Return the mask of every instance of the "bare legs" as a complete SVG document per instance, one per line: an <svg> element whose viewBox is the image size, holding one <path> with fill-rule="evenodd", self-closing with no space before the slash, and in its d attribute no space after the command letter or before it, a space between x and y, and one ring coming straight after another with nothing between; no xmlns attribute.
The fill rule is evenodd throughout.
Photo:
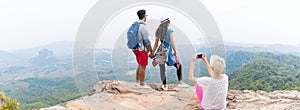
<svg viewBox="0 0 300 110"><path fill-rule="evenodd" d="M139 79L139 65L136 70L136 82L139 83L140 82Z"/></svg>
<svg viewBox="0 0 300 110"><path fill-rule="evenodd" d="M140 64L137 68L136 73L136 80L138 84L139 82L141 86L144 86L146 84L144 83L145 77L145 72L146 66L141 66Z"/></svg>

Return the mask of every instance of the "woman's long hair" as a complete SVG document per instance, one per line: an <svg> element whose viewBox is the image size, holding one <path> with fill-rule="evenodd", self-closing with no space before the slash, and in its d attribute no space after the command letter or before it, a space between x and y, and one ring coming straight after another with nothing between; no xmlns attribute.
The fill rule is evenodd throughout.
<svg viewBox="0 0 300 110"><path fill-rule="evenodd" d="M157 37L161 40L165 40L165 37L167 33L169 24L170 24L170 20L168 18L167 21L163 21L159 26L156 31Z"/></svg>

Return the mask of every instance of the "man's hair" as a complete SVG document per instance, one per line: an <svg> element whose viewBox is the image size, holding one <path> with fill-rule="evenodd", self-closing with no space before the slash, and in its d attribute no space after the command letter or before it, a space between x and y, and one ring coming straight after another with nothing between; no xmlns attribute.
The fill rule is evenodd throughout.
<svg viewBox="0 0 300 110"><path fill-rule="evenodd" d="M226 67L225 60L219 56L215 55L212 55L210 58L210 64L214 69L213 68L214 72L215 73L221 73L224 69Z"/></svg>
<svg viewBox="0 0 300 110"><path fill-rule="evenodd" d="M139 19L143 19L144 18L146 14L146 10L142 9L137 11L137 16L138 14Z"/></svg>

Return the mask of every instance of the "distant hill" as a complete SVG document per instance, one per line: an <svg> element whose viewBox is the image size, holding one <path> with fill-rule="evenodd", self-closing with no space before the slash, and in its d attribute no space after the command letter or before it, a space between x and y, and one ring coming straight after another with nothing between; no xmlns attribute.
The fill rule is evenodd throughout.
<svg viewBox="0 0 300 110"><path fill-rule="evenodd" d="M11 59L13 58L11 53L4 51L0 51L0 62L7 62Z"/></svg>
<svg viewBox="0 0 300 110"><path fill-rule="evenodd" d="M18 55L23 58L28 59L32 58L38 55L38 52L43 49L46 48L53 51L56 57L61 58L71 58L72 54L73 46L73 42L69 41L59 41L61 42L56 42L35 47L33 48L23 49L17 50L13 52L12 53L12 54L17 55Z"/></svg>
<svg viewBox="0 0 300 110"><path fill-rule="evenodd" d="M229 42L225 42L225 44L226 52L231 51L239 51L256 52L267 52L279 54L291 54L295 55L300 56L300 43L299 45L295 45L279 44L247 44L241 43Z"/></svg>
<svg viewBox="0 0 300 110"><path fill-rule="evenodd" d="M6 66L15 65L29 65L27 64L32 62L30 61L37 56L39 55L39 51L46 48L52 51L53 51L53 57L54 57L60 60L70 60L70 62L72 58L73 42L69 41L59 41L61 42L56 42L39 46L33 48L21 49L10 52L0 50L0 69L3 68L9 68Z"/></svg>
<svg viewBox="0 0 300 110"><path fill-rule="evenodd" d="M245 65L249 63L249 62L253 60L257 57L258 57L258 53L252 52L238 51L234 51L236 52L227 52L226 57L226 72L228 72L241 68Z"/></svg>
<svg viewBox="0 0 300 110"><path fill-rule="evenodd" d="M0 49L0 65L4 65L11 64L15 63L21 60L23 60L18 56L16 55L6 51L1 51Z"/></svg>
<svg viewBox="0 0 300 110"><path fill-rule="evenodd" d="M45 48L39 51L37 56L33 58L32 63L42 65L46 65L53 64L57 61L55 57L53 55L53 51L52 51L48 49Z"/></svg>
<svg viewBox="0 0 300 110"><path fill-rule="evenodd" d="M260 53L256 59L252 60L241 68L237 70L232 72L229 74L230 82L230 88L232 89L245 90L243 89L254 90L262 90L266 91L283 90L300 90L300 57L299 57L292 55L278 54L278 55L270 53Z"/></svg>

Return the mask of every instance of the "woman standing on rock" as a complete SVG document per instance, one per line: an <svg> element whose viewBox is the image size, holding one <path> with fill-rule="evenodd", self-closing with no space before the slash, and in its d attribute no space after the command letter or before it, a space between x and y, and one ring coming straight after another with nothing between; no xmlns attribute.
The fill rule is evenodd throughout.
<svg viewBox="0 0 300 110"><path fill-rule="evenodd" d="M169 66L173 66L176 67L177 71L178 83L178 87L181 88L186 88L190 87L190 86L183 82L182 79L182 66L178 61L177 64L175 59L176 57L176 47L174 41L174 34L173 30L169 28L170 22L169 18L161 18L161 23L157 29L155 35L156 35L155 42L153 49L153 53L155 52L158 46L158 42L161 41L166 47L170 47L168 51L168 61L165 63ZM160 76L163 83L162 88L164 90L168 90L167 82L166 81L165 68L165 64L159 64L160 70Z"/></svg>
<svg viewBox="0 0 300 110"><path fill-rule="evenodd" d="M192 82L199 85L199 86L203 87L203 97L202 102L200 106L204 109L223 110L226 108L226 99L228 88L228 76L225 74L221 74L225 67L225 60L222 58L216 55L212 55L210 59L210 65L208 62L205 54L200 54L198 55L193 55L191 62L190 68L189 79ZM194 65L196 61L197 58L201 58L205 64L207 69L210 76L211 77L205 77L195 78L193 77L194 71Z"/></svg>

